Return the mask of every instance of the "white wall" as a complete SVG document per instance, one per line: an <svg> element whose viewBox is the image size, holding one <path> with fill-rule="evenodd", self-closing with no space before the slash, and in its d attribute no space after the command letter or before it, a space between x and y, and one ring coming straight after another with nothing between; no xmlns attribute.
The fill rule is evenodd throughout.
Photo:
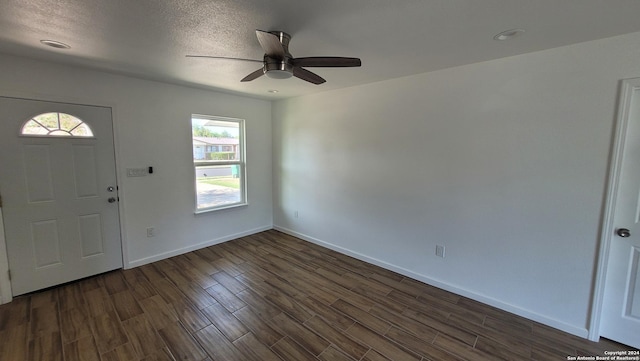
<svg viewBox="0 0 640 361"><path fill-rule="evenodd" d="M8 56L0 55L0 95L4 95L112 106L113 110L120 191L120 206L123 223L123 243L125 247L125 267L131 267L207 245L234 238L238 236L271 228L272 222L271 102L263 100L143 80L94 71ZM190 119L192 113L232 117L246 119L247 162L249 206L202 214L194 215L194 179ZM126 178L126 168L154 166L154 174L146 177ZM156 237L146 238L146 227L155 227Z"/></svg>
<svg viewBox="0 0 640 361"><path fill-rule="evenodd" d="M361 86L280 101L274 104L274 223L277 228L348 253L586 338L607 169L620 78L640 77L640 32L623 36ZM445 259L435 257L436 244L447 246Z"/></svg>

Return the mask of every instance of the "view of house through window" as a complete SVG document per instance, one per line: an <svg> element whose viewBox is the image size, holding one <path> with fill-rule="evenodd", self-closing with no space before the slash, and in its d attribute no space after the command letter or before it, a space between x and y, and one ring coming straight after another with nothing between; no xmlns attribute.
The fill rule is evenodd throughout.
<svg viewBox="0 0 640 361"><path fill-rule="evenodd" d="M89 126L81 120L74 116L69 114L56 112L51 112L38 115L26 121L21 130L21 135L26 136L45 136L68 137L92 137L93 133Z"/></svg>
<svg viewBox="0 0 640 361"><path fill-rule="evenodd" d="M194 164L196 184L196 212L206 211L246 204L246 190L244 144L244 120L200 115L192 115L193 160Z"/></svg>

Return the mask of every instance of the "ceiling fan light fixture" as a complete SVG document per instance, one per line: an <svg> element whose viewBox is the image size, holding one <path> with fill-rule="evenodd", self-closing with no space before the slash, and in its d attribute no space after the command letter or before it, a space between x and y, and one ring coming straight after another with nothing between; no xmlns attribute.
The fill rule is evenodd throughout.
<svg viewBox="0 0 640 361"><path fill-rule="evenodd" d="M279 61L269 61L265 63L263 69L266 76L273 79L287 79L293 76L293 66L285 60Z"/></svg>
<svg viewBox="0 0 640 361"><path fill-rule="evenodd" d="M523 29L511 29L499 33L494 36L493 39L499 41L501 41L508 40L520 35L526 31Z"/></svg>
<svg viewBox="0 0 640 361"><path fill-rule="evenodd" d="M277 70L269 70L265 72L265 75L270 78L275 79L287 79L292 77L293 75L292 73L285 70L279 70L275 69Z"/></svg>

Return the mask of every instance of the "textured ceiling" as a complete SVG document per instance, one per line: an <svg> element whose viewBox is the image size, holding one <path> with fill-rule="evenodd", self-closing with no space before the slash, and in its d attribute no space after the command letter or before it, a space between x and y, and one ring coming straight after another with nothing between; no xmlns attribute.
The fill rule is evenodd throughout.
<svg viewBox="0 0 640 361"><path fill-rule="evenodd" d="M0 52L98 69L150 79L186 84L266 98L283 98L367 83L628 33L640 31L640 1L634 0L294 0L0 0ZM240 83L241 78L259 68L259 64L238 61L186 58L186 54L207 55L261 59L263 54L255 35L255 29L285 31L292 35L290 50L293 56L341 56L362 58L363 67L338 69L318 68L309 69L327 79L327 83L317 86L297 79L277 80L262 77L252 82ZM512 40L500 42L491 39L496 33L512 28L523 28L527 32ZM52 39L71 45L67 51L40 45L41 39ZM267 92L271 89L280 90L276 95Z"/></svg>

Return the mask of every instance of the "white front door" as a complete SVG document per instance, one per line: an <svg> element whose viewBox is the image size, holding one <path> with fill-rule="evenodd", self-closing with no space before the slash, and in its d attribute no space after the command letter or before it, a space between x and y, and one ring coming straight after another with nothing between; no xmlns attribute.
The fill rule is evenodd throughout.
<svg viewBox="0 0 640 361"><path fill-rule="evenodd" d="M609 247L600 331L602 336L640 349L640 79L626 81L619 111L620 131L622 135L619 140L621 147L617 191L612 194L613 199L612 236Z"/></svg>
<svg viewBox="0 0 640 361"><path fill-rule="evenodd" d="M122 267L122 259L111 108L0 97L0 190L13 295L18 295ZM27 122L28 133L37 133L24 135L22 129ZM56 114L62 115L56 124ZM70 115L78 119L72 119L64 114ZM44 117L37 117L42 114L50 114ZM86 136L89 130L93 136ZM57 125L63 129L55 130Z"/></svg>

